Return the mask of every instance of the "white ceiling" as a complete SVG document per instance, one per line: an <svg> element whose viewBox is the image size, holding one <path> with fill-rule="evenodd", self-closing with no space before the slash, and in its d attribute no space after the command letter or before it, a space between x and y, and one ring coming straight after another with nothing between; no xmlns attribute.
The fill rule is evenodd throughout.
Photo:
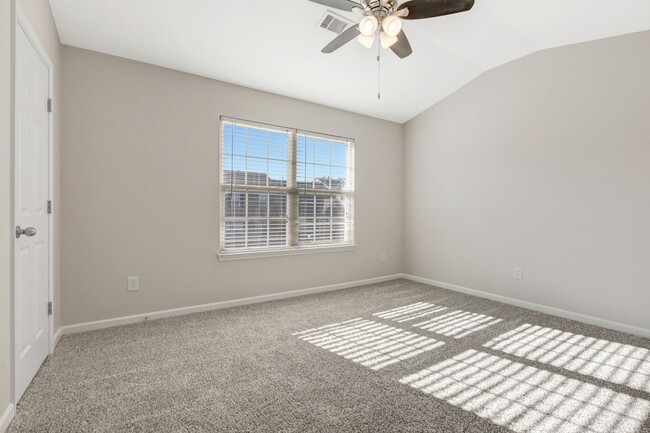
<svg viewBox="0 0 650 433"><path fill-rule="evenodd" d="M322 54L319 50L337 35L317 26L327 7L305 0L50 0L62 43L191 73L253 88L402 123L423 111L485 71L538 50L650 29L650 0L478 0L471 11L455 15L416 21L405 21L404 26L414 51L410 57L400 60L390 51L383 50L381 65L381 100L377 99L377 66L375 49L370 51L353 41L331 54ZM335 11L345 17L357 21L357 14Z"/></svg>

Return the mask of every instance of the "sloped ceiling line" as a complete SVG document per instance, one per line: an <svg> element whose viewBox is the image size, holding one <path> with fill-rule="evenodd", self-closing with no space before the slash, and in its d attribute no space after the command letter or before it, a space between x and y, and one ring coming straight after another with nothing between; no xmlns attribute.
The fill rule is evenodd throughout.
<svg viewBox="0 0 650 433"><path fill-rule="evenodd" d="M353 41L330 55L319 52L332 38L334 34L319 27L318 22L326 10L324 6L305 0L247 0L244 7L240 1L222 0L86 0L82 1L50 0L60 37L64 44L156 65L239 85L400 123L404 123L444 98L485 71L542 49L646 30L650 30L650 0L625 0L625 6L611 0L477 0L472 11L433 19L408 21L403 24L415 53L402 61L388 51L382 57L382 99L377 101L377 66L374 52ZM356 22L360 18L356 13L336 12Z"/></svg>

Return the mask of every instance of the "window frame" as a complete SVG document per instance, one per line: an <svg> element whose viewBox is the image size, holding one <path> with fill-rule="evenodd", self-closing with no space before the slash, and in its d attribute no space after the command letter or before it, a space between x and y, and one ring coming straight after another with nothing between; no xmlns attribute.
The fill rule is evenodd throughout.
<svg viewBox="0 0 650 433"><path fill-rule="evenodd" d="M236 118L222 115L219 119L219 143L218 160L220 211L218 260L223 261L320 253L351 251L356 249L354 230L355 222L354 207L355 185L354 173L355 167L355 140L350 138ZM226 214L226 192L231 189L233 183L223 184L224 176L224 128L227 124L248 127L276 132L284 132L288 134L287 147L287 187L275 187L248 185L238 185L238 188L249 191L268 191L287 192L287 245L225 249ZM298 175L297 159L298 137L312 138L346 143L346 190L336 190L310 189L298 187ZM299 195L304 192L318 194L327 193L346 197L347 204L346 211L346 224L350 224L346 229L347 241L335 243L319 243L304 245L298 245L299 220Z"/></svg>

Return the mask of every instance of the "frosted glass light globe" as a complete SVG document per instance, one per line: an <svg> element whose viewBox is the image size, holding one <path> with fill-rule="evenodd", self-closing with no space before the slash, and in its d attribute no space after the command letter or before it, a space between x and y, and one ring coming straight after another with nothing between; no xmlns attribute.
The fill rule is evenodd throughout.
<svg viewBox="0 0 650 433"><path fill-rule="evenodd" d="M402 21L399 17L395 16L388 16L383 20L382 24L382 28L385 33L389 36L394 37L400 33L402 29Z"/></svg>
<svg viewBox="0 0 650 433"><path fill-rule="evenodd" d="M368 15L361 20L359 24L359 30L363 36L369 36L373 35L376 31L378 26L378 22L376 17L372 15Z"/></svg>

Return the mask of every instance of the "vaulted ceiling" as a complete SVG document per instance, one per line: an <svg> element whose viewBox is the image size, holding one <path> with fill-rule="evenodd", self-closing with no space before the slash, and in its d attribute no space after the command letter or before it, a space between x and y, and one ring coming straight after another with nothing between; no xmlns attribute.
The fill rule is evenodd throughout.
<svg viewBox="0 0 650 433"><path fill-rule="evenodd" d="M61 41L65 44L161 66L223 81L402 123L423 111L485 71L539 50L650 29L650 0L477 0L473 10L464 13L425 20L403 22L415 53L402 61L388 50L381 50L381 99L377 99L378 81L377 45L371 51L354 41L331 54L322 54L319 50L337 35L319 26L327 7L305 0L85 0L50 0ZM337 14L352 21L360 20L356 13L334 10Z"/></svg>

